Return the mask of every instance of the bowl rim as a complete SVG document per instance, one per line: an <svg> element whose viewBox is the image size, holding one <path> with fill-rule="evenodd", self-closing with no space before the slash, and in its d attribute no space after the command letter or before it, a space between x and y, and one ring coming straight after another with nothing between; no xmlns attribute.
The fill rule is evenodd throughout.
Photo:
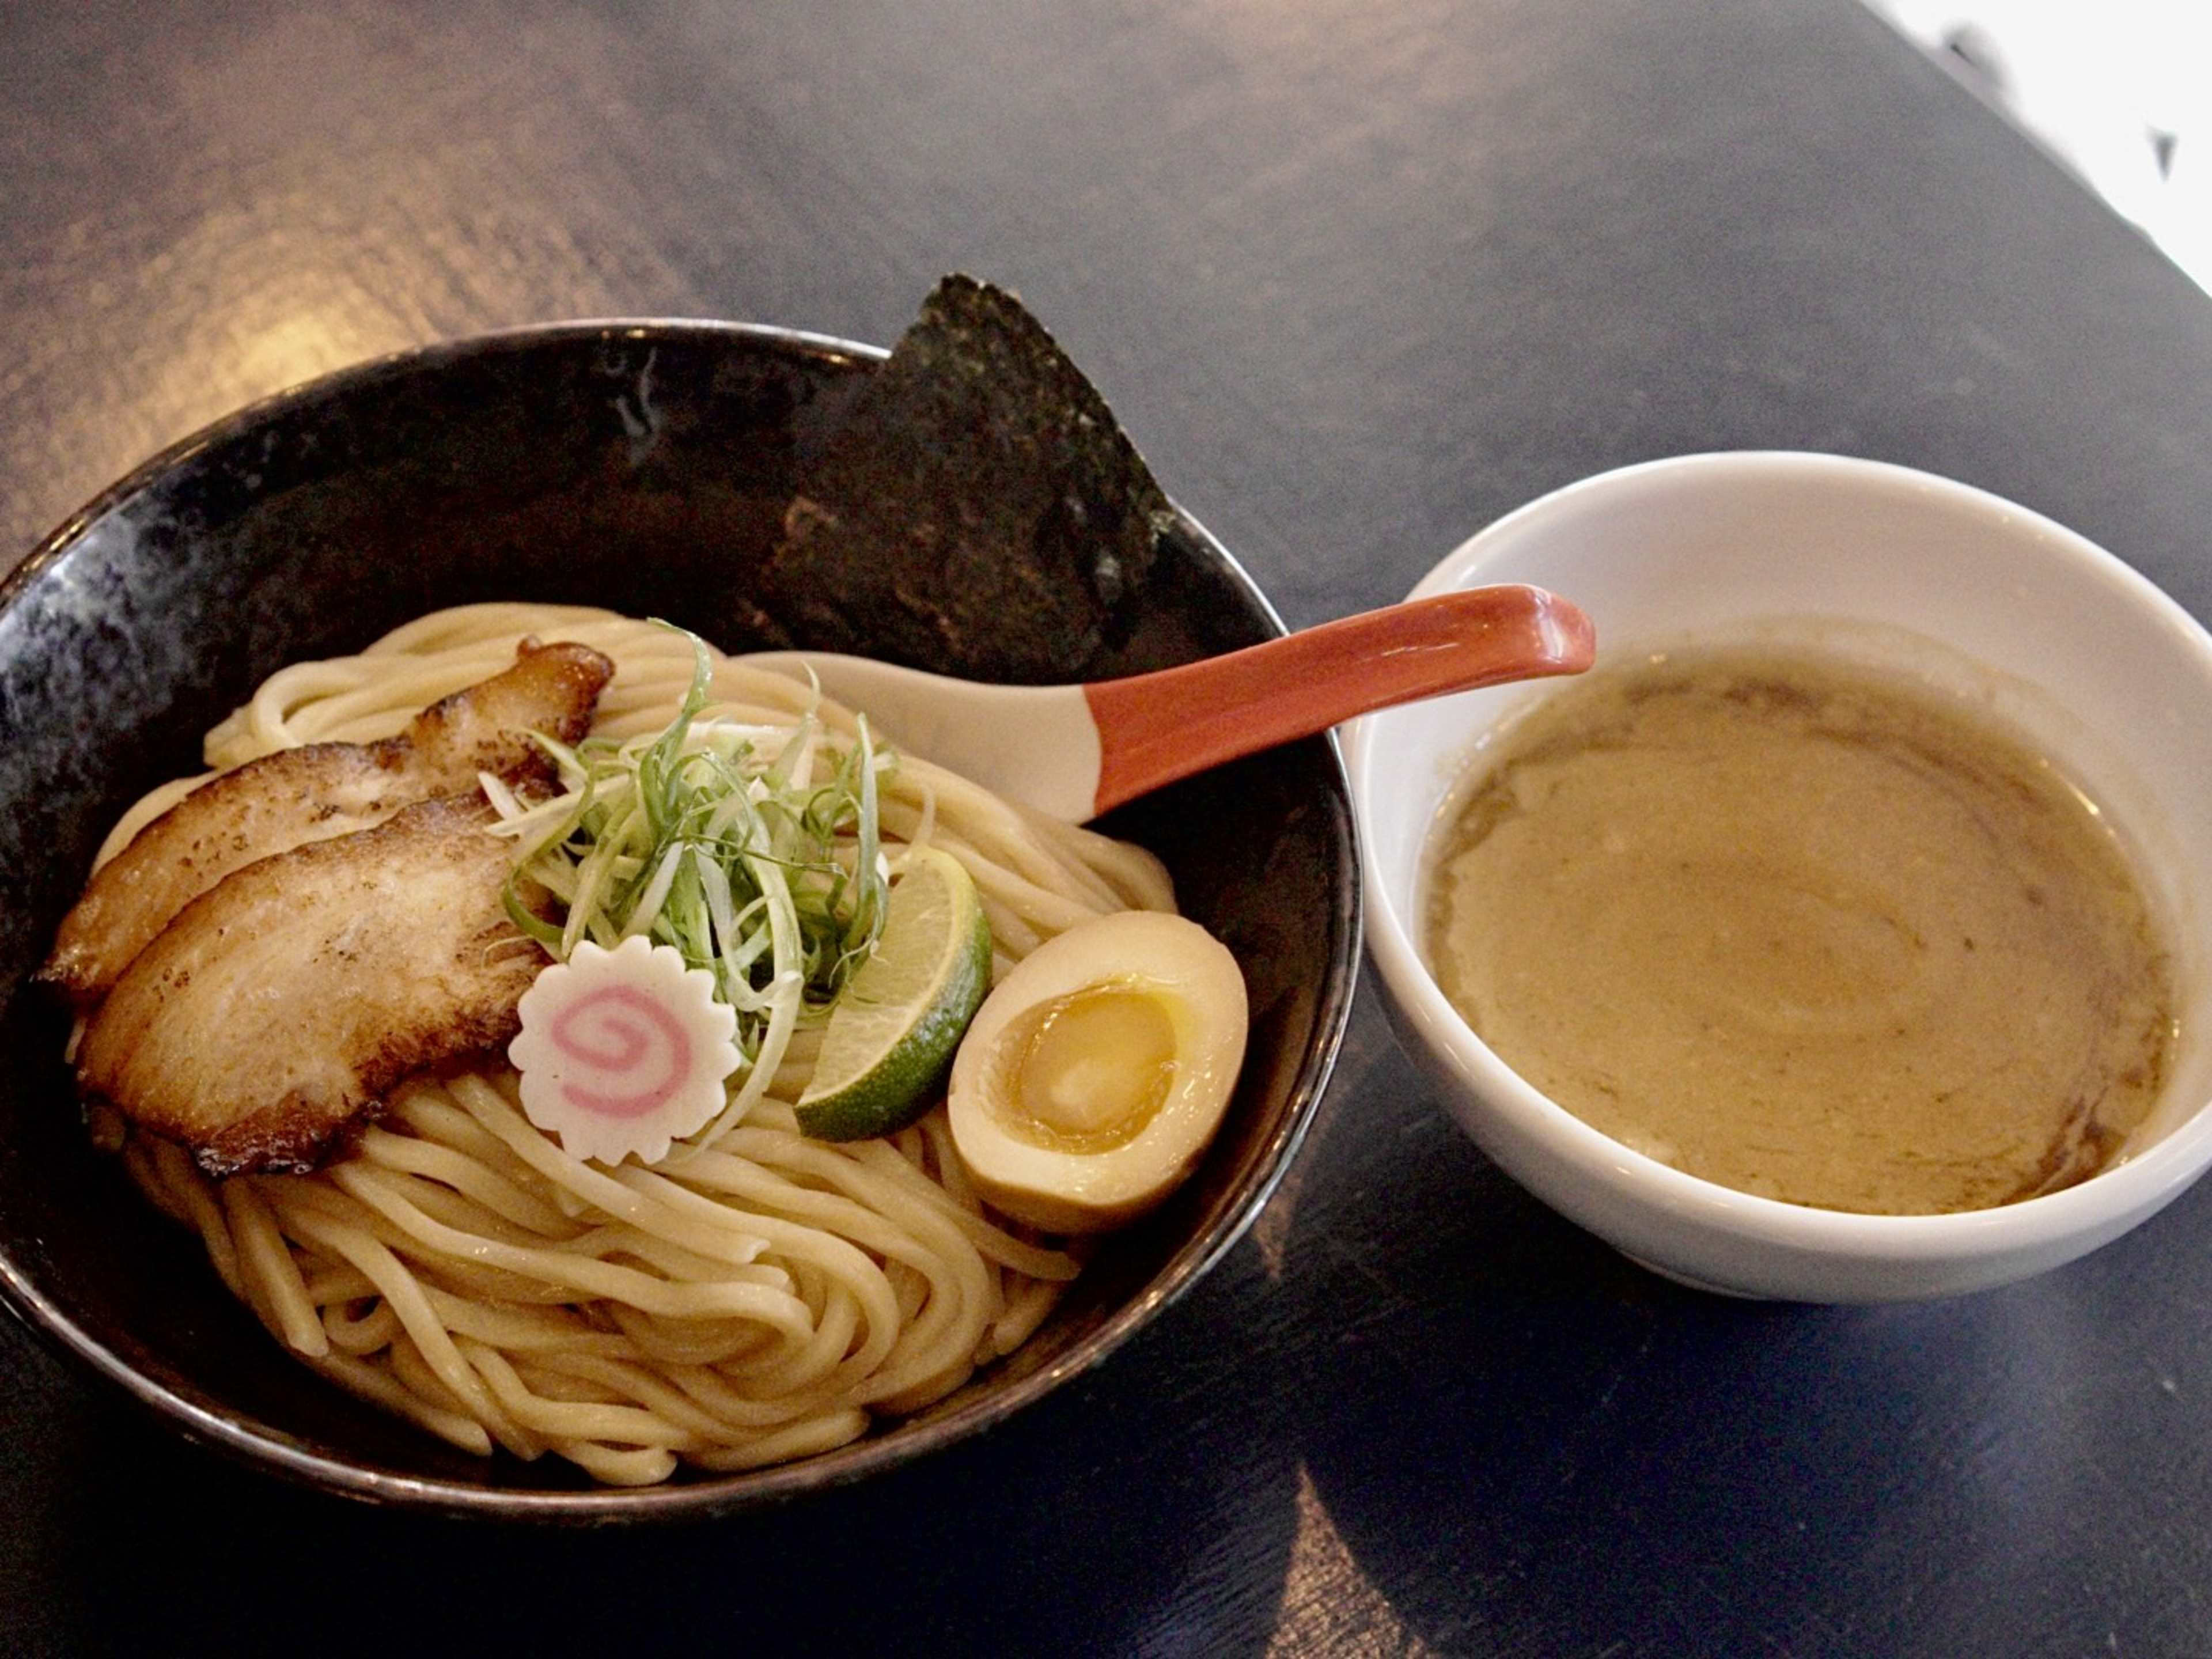
<svg viewBox="0 0 2212 1659"><path fill-rule="evenodd" d="M792 1462L725 1474L693 1474L653 1486L535 1490L412 1474L330 1455L219 1401L204 1402L151 1377L66 1313L0 1241L0 1304L51 1349L89 1370L191 1440L316 1490L364 1502L453 1516L580 1526L677 1520L731 1513L847 1484L935 1452L998 1424L1106 1358L1212 1268L1243 1235L1279 1185L1308 1133L1344 1039L1358 975L1364 891L1359 830L1341 748L1329 733L1328 749L1348 856L1333 874L1328 917L1337 944L1315 1006L1313 1037L1297 1067L1279 1123L1255 1153L1245 1188L1209 1225L1182 1246L1141 1291L1048 1363L955 1410ZM890 355L885 348L781 325L712 319L605 317L525 325L434 342L349 364L241 406L161 450L67 515L0 583L0 614L4 614L100 520L198 454L270 422L368 386L489 352L516 352L593 340L721 342L827 363L877 365ZM1278 611L1238 560L1194 516L1170 500L1179 530L1228 575L1278 635L1288 631Z"/></svg>
<svg viewBox="0 0 2212 1659"><path fill-rule="evenodd" d="M1360 820L1368 944L1391 994L1422 1039L1508 1126L1586 1183L1626 1194L1686 1224L1770 1249L1872 1265L1938 1260L1962 1264L2031 1253L2066 1237L2093 1237L2109 1224L2147 1217L2212 1166L2212 1099L2203 1103L2154 1144L2069 1188L1990 1209L1923 1215L1871 1215L1799 1205L1736 1190L1671 1167L1604 1134L1521 1079L1482 1041L1443 994L1401 914L1400 898L1378 866L1368 826L1382 723L1368 716L1346 736L1347 768ZM1409 599L1470 585L1530 526L1679 478L1725 489L1748 476L1764 483L1792 478L1909 493L1990 519L2014 535L2041 541L2057 562L2069 562L2186 641L2212 671L2212 634L2147 577L2107 550L2050 518L1981 488L1894 463L1814 452L1745 450L1697 453L1638 462L1572 482L1512 509L1462 543L1422 576Z"/></svg>

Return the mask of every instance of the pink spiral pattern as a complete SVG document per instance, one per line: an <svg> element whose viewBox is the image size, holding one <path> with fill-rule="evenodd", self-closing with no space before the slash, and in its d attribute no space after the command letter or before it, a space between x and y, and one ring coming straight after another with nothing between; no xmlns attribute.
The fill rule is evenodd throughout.
<svg viewBox="0 0 2212 1659"><path fill-rule="evenodd" d="M629 985L603 986L563 1007L550 1025L546 1038L563 1064L559 1088L565 1099L578 1109L608 1117L634 1119L660 1109L686 1084L695 1066L691 1038L677 1018L653 996Z"/></svg>

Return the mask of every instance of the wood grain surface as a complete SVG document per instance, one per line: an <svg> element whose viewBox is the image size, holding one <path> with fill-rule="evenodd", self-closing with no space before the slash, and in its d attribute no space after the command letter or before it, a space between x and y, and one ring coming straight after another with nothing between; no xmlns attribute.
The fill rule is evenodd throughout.
<svg viewBox="0 0 2212 1659"><path fill-rule="evenodd" d="M1295 625L1390 601L1450 546L1513 504L1603 467L1671 453L1749 446L1831 449L1921 465L2011 495L2088 534L2212 615L2212 303L2035 150L1848 1L1111 0L1097 4L465 1L87 4L0 7L0 565L113 477L220 413L343 362L433 338L566 315L681 313L756 319L887 342L940 272L964 269L1016 287L1100 385L1167 488L1243 558ZM1446 1124L1365 994L1316 1133L1255 1231L1200 1288L1096 1373L994 1433L883 1479L779 1511L679 1530L569 1536L428 1524L296 1492L173 1441L9 1328L0 1333L0 1647L13 1652L872 1650L1094 1654L2202 1655L2212 1637L2212 1187L2087 1261L2017 1288L1945 1304L1863 1311L1738 1304L1680 1291L1635 1269L1520 1193Z"/></svg>

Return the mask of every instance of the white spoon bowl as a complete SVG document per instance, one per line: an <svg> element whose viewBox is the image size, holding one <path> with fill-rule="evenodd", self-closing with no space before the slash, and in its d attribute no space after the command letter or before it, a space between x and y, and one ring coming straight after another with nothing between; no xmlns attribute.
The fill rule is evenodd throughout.
<svg viewBox="0 0 2212 1659"><path fill-rule="evenodd" d="M1512 585L1436 593L1158 672L1079 685L1008 686L962 680L867 659L823 653L758 653L745 664L813 680L833 699L870 713L894 738L938 763L1054 817L1080 823L1160 787L1215 765L1323 731L1356 715L1410 700L1587 669L1595 645L1589 619L1572 604L1540 588Z"/></svg>

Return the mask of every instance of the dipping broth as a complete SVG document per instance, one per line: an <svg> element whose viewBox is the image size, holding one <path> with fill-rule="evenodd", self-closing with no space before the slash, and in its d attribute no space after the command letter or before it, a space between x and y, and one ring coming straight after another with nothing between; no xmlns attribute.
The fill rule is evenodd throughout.
<svg viewBox="0 0 2212 1659"><path fill-rule="evenodd" d="M2171 957L2118 836L2095 805L2022 742L1908 683L1819 655L1717 648L1650 657L1598 673L1553 696L1511 729L1436 842L1425 929L1430 962L1447 997L1508 1066L1560 1105L1628 1146L1702 1178L1770 1198L1844 1211L1903 1214L1987 1208L2058 1189L2090 1176L2113 1158L2156 1102L2177 1034Z"/></svg>

